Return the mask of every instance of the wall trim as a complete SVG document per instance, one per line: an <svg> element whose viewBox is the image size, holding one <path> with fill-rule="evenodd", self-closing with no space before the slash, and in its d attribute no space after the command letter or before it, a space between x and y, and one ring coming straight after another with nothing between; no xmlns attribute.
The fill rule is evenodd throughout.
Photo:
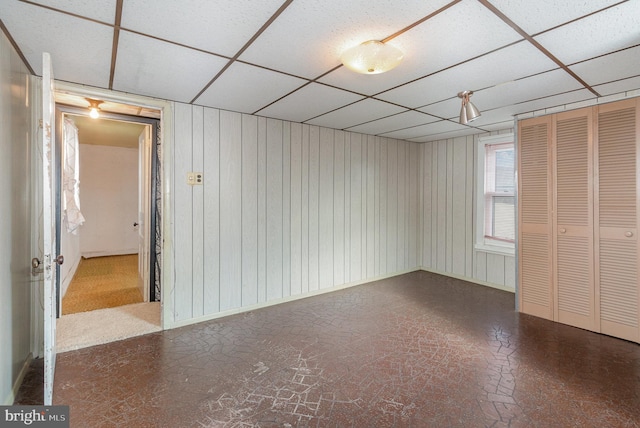
<svg viewBox="0 0 640 428"><path fill-rule="evenodd" d="M12 389L4 400L3 405L13 405L16 397L26 375L29 369L31 363L33 359L33 354L29 353L13 385Z"/></svg>
<svg viewBox="0 0 640 428"><path fill-rule="evenodd" d="M425 267L419 268L423 271L437 274L461 280L472 283L513 293L515 293L515 288L510 287L479 280L477 279L455 274L436 270Z"/></svg>
<svg viewBox="0 0 640 428"><path fill-rule="evenodd" d="M357 286L410 273L419 271L421 269L417 267L412 269L396 272L391 274L378 276L358 281L348 283L328 288L322 289L269 301L244 307L236 308L190 319L174 322L164 328L171 329L185 326L247 312L269 307L310 297L316 296Z"/></svg>

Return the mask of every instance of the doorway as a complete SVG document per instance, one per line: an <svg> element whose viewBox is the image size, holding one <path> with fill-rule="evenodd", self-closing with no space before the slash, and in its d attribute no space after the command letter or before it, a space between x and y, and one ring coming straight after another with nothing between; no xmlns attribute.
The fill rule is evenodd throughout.
<svg viewBox="0 0 640 428"><path fill-rule="evenodd" d="M157 119L102 112L99 119L89 118L87 109L56 103L57 150L60 155L57 218L59 242L58 254L64 254L65 262L58 271L57 289L58 327L58 352L160 330L160 288L156 252L157 229L158 161L157 150L159 123ZM77 202L83 222L75 223L69 219L68 206L74 195L69 195L68 155L71 150L64 137L65 126L75 128L77 132L76 181L80 190Z"/></svg>

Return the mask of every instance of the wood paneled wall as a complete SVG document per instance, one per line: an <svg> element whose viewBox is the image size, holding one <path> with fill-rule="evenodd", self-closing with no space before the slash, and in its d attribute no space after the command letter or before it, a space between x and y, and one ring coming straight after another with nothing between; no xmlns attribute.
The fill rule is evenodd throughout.
<svg viewBox="0 0 640 428"><path fill-rule="evenodd" d="M481 134L420 144L420 156L422 168L421 193L422 246L421 251L421 265L423 269L477 282L511 289L515 289L515 257L482 251L474 249L475 211L474 195L478 139ZM512 129L495 133L511 133Z"/></svg>
<svg viewBox="0 0 640 428"><path fill-rule="evenodd" d="M311 293L418 269L420 246L420 148L418 144L177 103L173 110L172 232L175 275L172 288L164 292L163 301L171 306L169 323L174 325ZM187 172L203 172L204 185L194 186L187 185ZM458 243L460 235L453 233L442 239ZM441 263L454 263L452 257L442 258ZM455 270L461 269L456 258ZM450 208L460 209L457 202Z"/></svg>

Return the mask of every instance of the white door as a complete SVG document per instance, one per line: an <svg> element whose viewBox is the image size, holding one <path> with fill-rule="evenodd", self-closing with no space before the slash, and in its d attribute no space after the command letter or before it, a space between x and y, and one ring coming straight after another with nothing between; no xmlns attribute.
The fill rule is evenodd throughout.
<svg viewBox="0 0 640 428"><path fill-rule="evenodd" d="M139 156L138 171L138 238L139 242L138 259L138 286L145 302L149 302L150 272L150 248L149 244L150 230L150 223L148 220L150 217L150 204L151 148L151 126L145 126L144 130L139 137L139 147L138 152Z"/></svg>
<svg viewBox="0 0 640 428"><path fill-rule="evenodd" d="M55 346L56 328L56 273L57 265L63 262L62 256L56 256L55 192L56 187L55 134L55 108L53 75L50 55L43 52L42 105L42 158L43 198L42 202L43 252L44 296L44 405L51 405L52 401L56 354Z"/></svg>

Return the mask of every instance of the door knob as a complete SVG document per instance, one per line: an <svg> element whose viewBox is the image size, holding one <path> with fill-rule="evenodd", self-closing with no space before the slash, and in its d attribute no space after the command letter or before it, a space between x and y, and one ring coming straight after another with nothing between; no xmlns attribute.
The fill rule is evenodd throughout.
<svg viewBox="0 0 640 428"><path fill-rule="evenodd" d="M31 260L32 274L34 277L43 272L43 268L41 266L41 262L39 258L35 257Z"/></svg>
<svg viewBox="0 0 640 428"><path fill-rule="evenodd" d="M559 230L561 234L562 232L563 234L566 233L566 228L562 228Z"/></svg>
<svg viewBox="0 0 640 428"><path fill-rule="evenodd" d="M64 257L63 255L59 255L54 259L54 263L59 264L57 265L62 265L64 262Z"/></svg>
<svg viewBox="0 0 640 428"><path fill-rule="evenodd" d="M140 224L138 222L134 222L133 225L133 227L136 227Z"/></svg>
<svg viewBox="0 0 640 428"><path fill-rule="evenodd" d="M625 234L626 237L631 237L633 236L633 232L629 231L628 230Z"/></svg>

